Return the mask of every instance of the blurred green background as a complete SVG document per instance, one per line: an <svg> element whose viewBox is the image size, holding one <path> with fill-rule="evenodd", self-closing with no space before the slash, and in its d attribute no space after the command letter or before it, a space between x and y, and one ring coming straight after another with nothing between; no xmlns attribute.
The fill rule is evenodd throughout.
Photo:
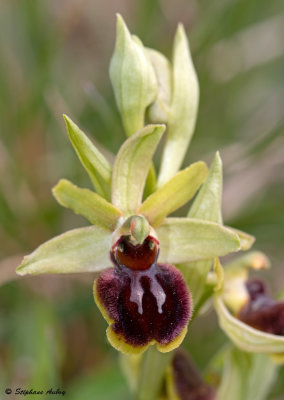
<svg viewBox="0 0 284 400"><path fill-rule="evenodd" d="M220 150L225 169L223 207L225 223L247 231L257 237L255 248L266 252L272 262L273 270L264 274L270 285L271 292L277 294L284 286L283 261L284 255L284 174L283 99L284 44L283 0L213 0L209 1L163 0L107 0L103 2L96 0L1 0L0 8L0 282L14 276L14 270L22 256L30 252L42 242L68 229L85 225L86 221L57 205L51 194L51 189L62 176L81 186L90 186L87 177L67 139L61 113L66 113L100 145L115 153L125 138L108 79L108 67L114 44L116 11L122 14L130 30L140 36L145 45L158 49L170 58L174 33L178 22L183 21L189 36L193 58L199 77L201 90L200 107L196 130L185 164L202 158L210 164L215 150ZM125 382L119 369L116 352L109 347L104 333L106 325L93 302L92 293L93 276L42 276L13 281L0 288L0 399L9 398L4 393L5 388L65 389L67 399L127 400L129 396ZM195 321L185 344L201 370L205 370L216 348L226 340L211 315ZM282 370L270 398L282 400L284 375Z"/></svg>

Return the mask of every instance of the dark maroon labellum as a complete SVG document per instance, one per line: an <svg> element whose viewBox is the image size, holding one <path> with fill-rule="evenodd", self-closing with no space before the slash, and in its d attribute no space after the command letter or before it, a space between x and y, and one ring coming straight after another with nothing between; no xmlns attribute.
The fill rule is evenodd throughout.
<svg viewBox="0 0 284 400"><path fill-rule="evenodd" d="M243 307L238 316L240 320L256 329L269 333L277 335L284 335L284 301L276 301L269 296L265 285L260 279L252 279L246 282L246 286L250 297L248 303Z"/></svg>
<svg viewBox="0 0 284 400"><path fill-rule="evenodd" d="M155 341L164 346L168 345L182 333L190 318L192 307L190 295L181 273L172 265L161 265L156 263L159 249L159 242L149 235L142 244L132 244L129 237L123 236L112 248L111 257L116 267L104 270L96 281L96 297L106 312L109 320L113 321L111 328L118 338L134 348L143 347Z"/></svg>

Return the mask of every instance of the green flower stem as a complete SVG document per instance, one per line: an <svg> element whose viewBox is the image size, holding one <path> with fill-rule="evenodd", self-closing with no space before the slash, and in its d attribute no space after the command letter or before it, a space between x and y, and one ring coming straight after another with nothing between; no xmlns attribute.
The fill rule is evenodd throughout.
<svg viewBox="0 0 284 400"><path fill-rule="evenodd" d="M152 346L144 353L139 376L136 393L135 392L134 400L156 400L158 394L161 387L163 377L167 367L170 362L172 358L173 354L172 352L166 353L161 353L153 346Z"/></svg>

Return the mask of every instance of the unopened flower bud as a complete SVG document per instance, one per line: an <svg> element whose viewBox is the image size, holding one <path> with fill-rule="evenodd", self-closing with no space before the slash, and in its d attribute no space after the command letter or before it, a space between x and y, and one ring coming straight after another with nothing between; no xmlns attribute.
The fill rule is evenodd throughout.
<svg viewBox="0 0 284 400"><path fill-rule="evenodd" d="M144 124L145 110L155 99L157 92L157 82L153 68L148 58L145 53L142 42L132 37L125 23L120 15L117 15L117 25L115 49L110 64L110 78L113 88L117 105L119 109L124 127L127 135L129 136L143 128Z"/></svg>
<svg viewBox="0 0 284 400"><path fill-rule="evenodd" d="M172 361L167 379L167 390L170 399L181 400L214 400L216 397L216 393L215 389L204 382L199 372L186 352L179 349L180 350L176 350Z"/></svg>
<svg viewBox="0 0 284 400"><path fill-rule="evenodd" d="M171 101L172 89L172 69L170 63L166 57L158 51L148 48L146 50L150 60L153 66L157 80L158 86L157 96L154 102L150 106L148 112L148 117L151 123L167 123L168 121Z"/></svg>

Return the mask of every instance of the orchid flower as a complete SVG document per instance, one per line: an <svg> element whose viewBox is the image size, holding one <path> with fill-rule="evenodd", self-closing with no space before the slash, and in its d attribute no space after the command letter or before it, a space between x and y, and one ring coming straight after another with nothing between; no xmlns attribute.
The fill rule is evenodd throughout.
<svg viewBox="0 0 284 400"><path fill-rule="evenodd" d="M179 346L185 336L193 310L193 303L200 299L193 280L198 276L202 278L198 286L202 292L213 259L249 247L253 240L248 234L223 226L220 211L221 185L211 188L215 175L220 176L221 160L217 152L208 176L207 165L203 162L197 162L179 171L194 129L199 95L198 83L184 30L180 24L175 38L172 65L159 52L145 48L140 40L129 32L122 18L118 15L116 44L110 67L110 76L123 125L128 137L121 147L112 165L70 118L64 116L69 138L96 191L77 187L67 179L60 180L53 190L56 200L62 205L85 217L93 225L72 230L54 238L43 244L25 258L17 270L19 275L49 273L73 273L86 272L99 274L94 284L94 298L108 324L107 335L109 342L117 349L125 353L142 353L150 345L156 345L159 351L167 352ZM159 178L155 180L153 156L166 128L167 123L167 133L164 143ZM168 217L193 198L202 185L186 218ZM145 125L145 118L155 123ZM146 184L152 176L152 187Z"/></svg>
<svg viewBox="0 0 284 400"><path fill-rule="evenodd" d="M193 307L191 296L181 273L172 264L202 259L209 259L239 250L241 241L234 231L215 223L189 218L167 218L168 215L183 205L192 198L207 176L207 166L202 162L197 162L181 171L142 202L143 191L154 151L165 129L163 125L149 125L127 139L118 152L114 165L110 166L105 158L84 134L69 118L65 117L69 138L95 186L101 188L101 193L111 193L112 203L91 190L79 188L66 180L61 180L53 190L53 194L60 204L71 209L87 218L94 225L83 228L74 229L48 241L24 259L17 271L20 275L30 274L51 273L101 272L94 285L95 299L104 316L110 325L107 331L108 339L116 349L126 352L140 352L145 350L149 344L156 343L159 350L163 352L169 351L178 346L184 338Z"/></svg>

